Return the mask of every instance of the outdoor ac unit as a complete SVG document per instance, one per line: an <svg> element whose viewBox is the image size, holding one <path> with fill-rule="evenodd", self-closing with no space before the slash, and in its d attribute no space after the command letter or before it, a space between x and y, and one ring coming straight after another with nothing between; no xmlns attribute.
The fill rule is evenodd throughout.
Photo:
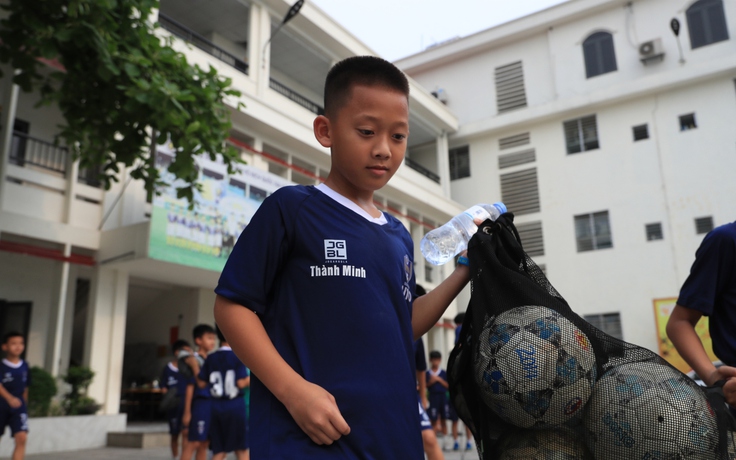
<svg viewBox="0 0 736 460"><path fill-rule="evenodd" d="M649 41L644 42L639 45L639 55L640 61L646 64L651 61L656 60L662 60L664 56L664 52L661 39L657 38Z"/></svg>

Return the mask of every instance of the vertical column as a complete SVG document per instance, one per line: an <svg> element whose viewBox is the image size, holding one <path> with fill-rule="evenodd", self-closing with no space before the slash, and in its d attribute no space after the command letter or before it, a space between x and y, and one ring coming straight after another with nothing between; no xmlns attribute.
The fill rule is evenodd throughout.
<svg viewBox="0 0 736 460"><path fill-rule="evenodd" d="M253 154L253 161L252 166L267 172L269 169L268 161L264 159L264 157L258 154ZM263 151L263 139L258 137L254 139L253 147L256 151L261 152Z"/></svg>
<svg viewBox="0 0 736 460"><path fill-rule="evenodd" d="M126 323L128 288L128 273L100 267L97 272L93 290L93 295L87 323L87 345L84 362L96 373L88 392L89 396L102 405L101 413L106 414L117 414L119 410Z"/></svg>
<svg viewBox="0 0 736 460"><path fill-rule="evenodd" d="M50 354L50 365L47 366L54 377L60 376L62 346L64 335L64 330L66 315L66 310L68 293L70 262L62 262L61 266L59 286L55 322L55 326L53 334L52 348ZM68 258L71 254L71 244L64 244L64 256Z"/></svg>
<svg viewBox="0 0 736 460"><path fill-rule="evenodd" d="M5 76L2 81L2 98L0 101L0 134L1 132L0 145L0 213L2 212L3 206L4 191L6 182L5 177L7 170L8 159L12 142L12 138L13 126L16 114L19 87L12 83L13 71L9 66L2 66Z"/></svg>
<svg viewBox="0 0 736 460"><path fill-rule="evenodd" d="M249 75L256 81L258 93L260 95L264 94L269 85L270 69L270 47L267 43L269 39L271 31L271 20L267 10L262 6L255 3L251 3L250 8L250 31L249 42L250 44L248 53L249 59Z"/></svg>
<svg viewBox="0 0 736 460"><path fill-rule="evenodd" d="M79 169L79 160L71 162L71 156L69 154L67 171L68 171L65 195L65 207L63 215L63 223L71 223L71 218L72 208L74 203L78 181Z"/></svg>
<svg viewBox="0 0 736 460"><path fill-rule="evenodd" d="M438 174L440 177L440 182L444 196L449 198L451 194L450 181L449 150L448 137L447 133L443 131L437 138L436 144L437 150L437 166Z"/></svg>
<svg viewBox="0 0 736 460"><path fill-rule="evenodd" d="M209 289L199 288L197 294L197 306L196 312L197 324L203 323L212 325L214 327L215 323L214 312L214 308L215 294L213 289Z"/></svg>

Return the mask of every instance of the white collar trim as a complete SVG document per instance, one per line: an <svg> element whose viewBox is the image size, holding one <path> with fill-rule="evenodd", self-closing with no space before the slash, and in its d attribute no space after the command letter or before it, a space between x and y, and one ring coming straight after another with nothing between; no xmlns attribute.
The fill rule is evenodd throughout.
<svg viewBox="0 0 736 460"><path fill-rule="evenodd" d="M219 351L230 351L233 349L229 346L221 346L219 349Z"/></svg>
<svg viewBox="0 0 736 460"><path fill-rule="evenodd" d="M179 372L178 368L174 366L170 361L168 364L169 369L170 369L175 372Z"/></svg>
<svg viewBox="0 0 736 460"><path fill-rule="evenodd" d="M325 184L321 183L315 187L315 188L334 200L345 207L356 213L370 222L375 223L379 225L383 225L387 223L387 219L382 211L381 216L376 218L372 216L366 211L355 203L344 196L335 191Z"/></svg>
<svg viewBox="0 0 736 460"><path fill-rule="evenodd" d="M3 363L9 367L16 369L20 368L23 364L25 362L21 359L18 363L13 363L6 359L2 359Z"/></svg>

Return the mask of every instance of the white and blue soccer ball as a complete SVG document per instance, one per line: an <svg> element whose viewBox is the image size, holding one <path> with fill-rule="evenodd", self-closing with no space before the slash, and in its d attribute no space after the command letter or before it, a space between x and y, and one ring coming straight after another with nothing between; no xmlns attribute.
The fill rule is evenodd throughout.
<svg viewBox="0 0 736 460"><path fill-rule="evenodd" d="M556 426L580 417L591 393L596 378L596 360L589 338L575 325L559 313L549 308L540 306L522 306L504 312L489 320L480 333L474 360L476 382L479 386L481 396L486 405L505 421L521 428Z"/></svg>
<svg viewBox="0 0 736 460"><path fill-rule="evenodd" d="M530 429L520 430L505 437L499 444L499 453L498 460L593 460L592 455L587 448L581 437L571 430L564 428L552 428L550 429Z"/></svg>
<svg viewBox="0 0 736 460"><path fill-rule="evenodd" d="M620 365L605 373L596 384L584 416L584 424L589 433L586 437L590 449L598 460L641 459L716 459L719 446L719 433L715 415L702 390L685 375L666 365L649 362L639 362Z"/></svg>

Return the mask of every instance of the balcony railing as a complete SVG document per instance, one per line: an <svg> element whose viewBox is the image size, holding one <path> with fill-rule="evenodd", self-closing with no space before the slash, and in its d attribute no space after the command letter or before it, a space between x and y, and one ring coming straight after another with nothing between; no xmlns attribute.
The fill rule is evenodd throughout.
<svg viewBox="0 0 736 460"><path fill-rule="evenodd" d="M38 139L21 132L14 131L13 134L9 158L10 162L19 166L30 165L65 175L66 171L68 152L67 148L55 145L52 143Z"/></svg>
<svg viewBox="0 0 736 460"><path fill-rule="evenodd" d="M440 177L435 173L418 163L414 161L407 157L403 160L405 161L406 165L428 178L435 182L440 183Z"/></svg>
<svg viewBox="0 0 736 460"><path fill-rule="evenodd" d="M272 78L270 80L270 88L283 95L289 99L314 113L318 115L324 115L324 108L277 81Z"/></svg>
<svg viewBox="0 0 736 460"><path fill-rule="evenodd" d="M161 27L173 34L188 42L241 72L248 75L248 64L229 53L195 32L162 13L159 11L159 23Z"/></svg>

